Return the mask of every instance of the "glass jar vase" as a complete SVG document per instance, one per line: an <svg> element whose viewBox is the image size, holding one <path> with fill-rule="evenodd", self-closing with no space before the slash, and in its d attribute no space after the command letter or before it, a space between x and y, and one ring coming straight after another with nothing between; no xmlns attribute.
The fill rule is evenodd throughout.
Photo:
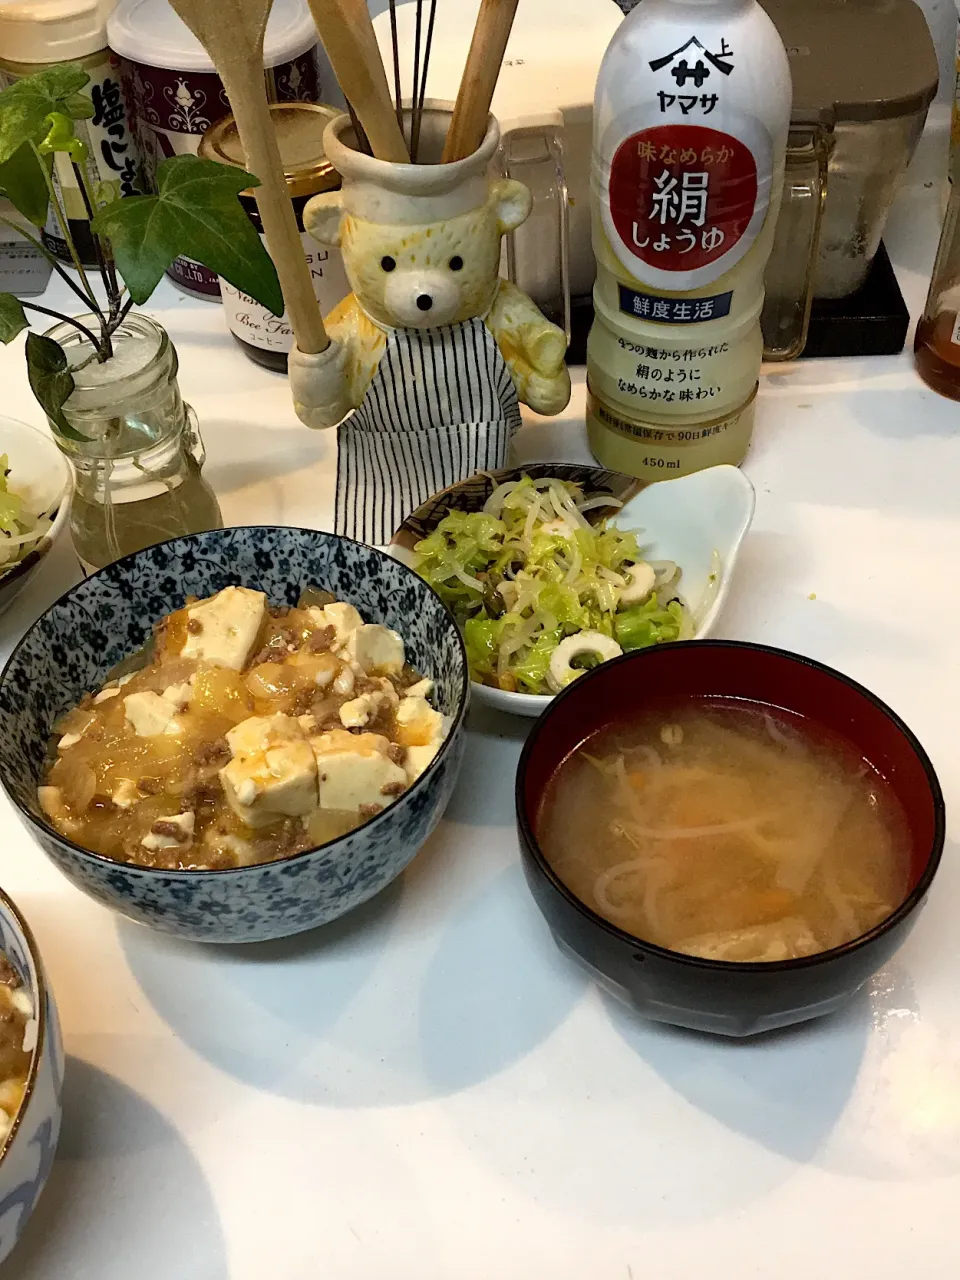
<svg viewBox="0 0 960 1280"><path fill-rule="evenodd" d="M200 473L205 457L195 413L182 399L177 380L178 354L166 331L146 316L130 314L112 337L114 356L100 363L88 338L65 322L47 332L65 351L76 388L63 407L64 418L84 440L69 438L51 421L55 440L70 462L76 479L71 513L71 530L75 548L85 571L89 573L125 555L166 539L222 527L222 518L217 498ZM82 315L81 322L95 332L96 318Z"/></svg>

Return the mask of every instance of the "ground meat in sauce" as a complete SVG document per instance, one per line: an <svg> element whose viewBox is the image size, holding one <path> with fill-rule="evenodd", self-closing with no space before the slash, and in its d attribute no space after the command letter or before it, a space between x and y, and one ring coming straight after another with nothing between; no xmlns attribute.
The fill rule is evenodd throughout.
<svg viewBox="0 0 960 1280"><path fill-rule="evenodd" d="M201 765L211 764L221 761L227 761L230 757L230 750L225 738L221 738L214 741L204 743L194 752L193 759L196 764Z"/></svg>
<svg viewBox="0 0 960 1280"><path fill-rule="evenodd" d="M307 641L307 646L311 651L316 652L325 651L330 649L336 637L336 633L334 627L323 627L312 632Z"/></svg>
<svg viewBox="0 0 960 1280"><path fill-rule="evenodd" d="M160 820L153 823L150 831L156 835L174 839L179 844L187 843L189 838L179 824L171 821Z"/></svg>
<svg viewBox="0 0 960 1280"><path fill-rule="evenodd" d="M254 657L252 665L256 666L271 663L283 663L288 655L284 651L271 645L266 645Z"/></svg>
<svg viewBox="0 0 960 1280"><path fill-rule="evenodd" d="M94 706L94 693L85 694L79 705L87 714L85 724L69 723L60 732L81 732L82 741L56 758L46 782L58 786L67 802L75 765L82 770L87 805L80 816L71 809L62 820L71 822L71 837L84 843L84 827L89 833L87 846L114 858L160 869L212 869L283 858L334 839L382 811L407 785L398 781L383 788L384 803L364 804L351 824L349 814L319 809L304 818L281 820L265 827L251 828L227 805L219 773L232 757L224 733L251 716L312 717L300 727L307 736L344 729L339 712L346 701L383 690L383 679L356 672L350 692L336 692L329 669L309 666L317 660L343 662L334 626L317 627L307 609L334 602L335 596L311 591L303 606L269 609L262 633L241 671L209 666L178 656L188 634L204 634L182 611L156 625L150 663L136 672L121 696ZM185 727L181 734L157 739L158 754L124 722L123 696L147 690L161 694L188 682L192 692L178 713ZM388 738L386 753L394 764L404 765L408 749L396 741L396 698L382 699L366 725L351 729L358 736L373 732ZM391 681L398 695L423 677L408 667ZM177 843L160 849L144 848L141 842L148 831ZM194 813L194 833L186 833L170 813ZM122 778L127 789L122 807L113 801L111 792ZM252 675L254 669L268 663L269 670ZM318 685L313 671L327 673Z"/></svg>

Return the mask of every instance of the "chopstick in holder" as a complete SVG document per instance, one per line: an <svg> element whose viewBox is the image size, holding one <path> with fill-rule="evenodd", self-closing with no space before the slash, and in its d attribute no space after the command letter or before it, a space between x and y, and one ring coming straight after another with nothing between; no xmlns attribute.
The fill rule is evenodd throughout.
<svg viewBox="0 0 960 1280"><path fill-rule="evenodd" d="M453 115L442 157L444 163L466 158L479 147L485 135L490 108L519 0L482 0Z"/></svg>
<svg viewBox="0 0 960 1280"><path fill-rule="evenodd" d="M391 101L385 70L365 0L308 0L314 21L332 67L346 98L350 101L377 158L396 163L409 163L409 153Z"/></svg>

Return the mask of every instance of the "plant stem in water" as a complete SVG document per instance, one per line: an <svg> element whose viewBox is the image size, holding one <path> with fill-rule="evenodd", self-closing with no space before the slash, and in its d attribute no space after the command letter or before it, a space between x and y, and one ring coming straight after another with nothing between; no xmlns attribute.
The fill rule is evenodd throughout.
<svg viewBox="0 0 960 1280"><path fill-rule="evenodd" d="M105 319L101 318L101 328L103 340L100 358L102 362L113 355L111 339L113 325L119 306L118 290L115 274L109 274L104 249L99 237L91 231L91 236L101 278L109 305L109 317ZM91 225L96 215L87 187L85 176L80 165L73 161L72 165L88 219Z"/></svg>
<svg viewBox="0 0 960 1280"><path fill-rule="evenodd" d="M28 300L21 300L21 306L43 314L72 326L86 336L93 345L98 356L102 349L101 343L89 329L73 317L65 316L60 313Z"/></svg>

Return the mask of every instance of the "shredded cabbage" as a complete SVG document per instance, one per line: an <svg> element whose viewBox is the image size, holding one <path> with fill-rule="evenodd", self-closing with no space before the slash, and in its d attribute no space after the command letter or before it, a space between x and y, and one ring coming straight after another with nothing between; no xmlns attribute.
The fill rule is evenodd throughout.
<svg viewBox="0 0 960 1280"><path fill-rule="evenodd" d="M618 506L585 496L579 486L554 478L535 480L527 476L498 487L480 512L451 511L430 535L417 544L415 567L456 617L464 636L473 680L502 689L543 695L555 691L549 682L550 660L563 638L590 629L614 638L625 652L694 635L691 614L678 595L679 567L662 561L654 565L656 584L646 599L620 603L630 586L627 570L645 561L636 533L616 529L604 518L592 524L583 512Z"/></svg>
<svg viewBox="0 0 960 1280"><path fill-rule="evenodd" d="M8 571L31 551L36 543L49 531L53 520L47 512L36 517L25 509L21 497L8 488L8 479L10 472L8 457L0 454L0 577Z"/></svg>

